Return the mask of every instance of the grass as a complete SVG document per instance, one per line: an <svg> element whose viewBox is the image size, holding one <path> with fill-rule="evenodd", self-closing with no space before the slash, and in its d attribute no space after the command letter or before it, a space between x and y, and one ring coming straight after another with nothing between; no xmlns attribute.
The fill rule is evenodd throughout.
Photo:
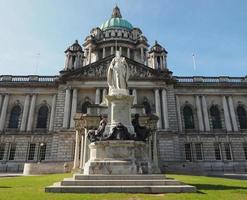
<svg viewBox="0 0 247 200"><path fill-rule="evenodd" d="M193 185L197 187L198 191L197 193L169 194L150 195L144 194L123 194L119 193L99 194L66 194L44 193L44 187L53 184L53 183L61 180L66 177L71 177L71 174L57 174L55 175L34 176L26 177L20 177L0 178L0 200L97 200L102 199L119 200L117 199L126 200L187 200L191 199L196 200L247 200L247 181L243 180L237 180L221 178L216 178L201 176L175 175L168 175L168 177L175 178L189 184Z"/></svg>

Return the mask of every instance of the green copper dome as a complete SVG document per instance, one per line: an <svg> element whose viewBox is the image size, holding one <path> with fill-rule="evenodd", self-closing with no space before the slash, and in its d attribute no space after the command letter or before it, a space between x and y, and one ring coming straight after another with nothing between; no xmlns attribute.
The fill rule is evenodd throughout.
<svg viewBox="0 0 247 200"><path fill-rule="evenodd" d="M128 30L132 30L133 28L133 27L127 20L120 18L111 18L101 25L100 29L103 30L114 28L124 28Z"/></svg>
<svg viewBox="0 0 247 200"><path fill-rule="evenodd" d="M102 24L100 28L101 30L105 30L115 28L123 28L128 30L132 30L133 28L132 24L130 23L126 20L122 18L120 11L120 10L117 6L113 9L113 13L112 14L111 19L108 20Z"/></svg>

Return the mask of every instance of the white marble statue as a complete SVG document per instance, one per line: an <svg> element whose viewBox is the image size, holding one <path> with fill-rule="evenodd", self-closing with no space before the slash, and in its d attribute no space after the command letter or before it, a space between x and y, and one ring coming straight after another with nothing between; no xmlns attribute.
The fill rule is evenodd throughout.
<svg viewBox="0 0 247 200"><path fill-rule="evenodd" d="M128 65L124 57L122 57L121 58L119 50L118 52L117 50L116 55L111 62L110 66L109 66L107 74L107 83L108 81L109 90L116 89L128 89L128 85L129 73Z"/></svg>

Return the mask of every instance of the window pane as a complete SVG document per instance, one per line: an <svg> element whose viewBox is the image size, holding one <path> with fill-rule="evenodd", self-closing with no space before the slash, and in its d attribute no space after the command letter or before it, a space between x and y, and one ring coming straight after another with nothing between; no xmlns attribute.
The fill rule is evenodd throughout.
<svg viewBox="0 0 247 200"><path fill-rule="evenodd" d="M14 106L11 111L10 115L9 124L9 128L18 128L19 122L19 118L21 113L21 109L19 105L15 106Z"/></svg>
<svg viewBox="0 0 247 200"><path fill-rule="evenodd" d="M186 161L188 161L192 162L192 158L191 145L192 144L188 143L186 144L185 145L185 153Z"/></svg>
<svg viewBox="0 0 247 200"><path fill-rule="evenodd" d="M217 160L221 160L221 153L220 144L219 143L215 143L214 145L215 153L215 159Z"/></svg>
<svg viewBox="0 0 247 200"><path fill-rule="evenodd" d="M36 143L35 145L35 143L31 143L29 146L28 159L29 160L34 160L35 150Z"/></svg>
<svg viewBox="0 0 247 200"><path fill-rule="evenodd" d="M222 128L221 119L220 112L217 106L215 105L214 105L210 108L210 112L212 123L213 130L214 129L220 129Z"/></svg>
<svg viewBox="0 0 247 200"><path fill-rule="evenodd" d="M188 106L185 106L183 110L184 121L185 129L194 129L194 120L193 113L192 109Z"/></svg>
<svg viewBox="0 0 247 200"><path fill-rule="evenodd" d="M238 106L237 108L237 112L240 128L241 129L247 129L247 117L245 109L243 106Z"/></svg>
<svg viewBox="0 0 247 200"><path fill-rule="evenodd" d="M38 128L47 128L48 111L48 108L45 104L44 106L41 106L38 112L37 127Z"/></svg>
<svg viewBox="0 0 247 200"><path fill-rule="evenodd" d="M224 145L225 149L226 159L228 160L232 160L231 149L230 144L229 143L225 143Z"/></svg>
<svg viewBox="0 0 247 200"><path fill-rule="evenodd" d="M0 143L0 160L3 160L4 158L5 146L6 145L2 143L1 145Z"/></svg>
<svg viewBox="0 0 247 200"><path fill-rule="evenodd" d="M199 160L203 160L202 148L202 144L200 143L196 143L195 145L196 155L196 159Z"/></svg>
<svg viewBox="0 0 247 200"><path fill-rule="evenodd" d="M243 143L243 148L246 161L247 159L247 143Z"/></svg>
<svg viewBox="0 0 247 200"><path fill-rule="evenodd" d="M10 149L9 156L9 160L14 160L15 156L16 148L16 144L10 144Z"/></svg>
<svg viewBox="0 0 247 200"><path fill-rule="evenodd" d="M46 152L46 144L42 143L40 145L39 157L39 161L45 160Z"/></svg>

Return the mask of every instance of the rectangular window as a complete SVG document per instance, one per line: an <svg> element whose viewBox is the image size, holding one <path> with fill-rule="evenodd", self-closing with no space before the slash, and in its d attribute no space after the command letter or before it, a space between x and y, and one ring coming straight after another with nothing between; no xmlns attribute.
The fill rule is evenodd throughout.
<svg viewBox="0 0 247 200"><path fill-rule="evenodd" d="M243 148L246 161L247 159L247 143L243 143Z"/></svg>
<svg viewBox="0 0 247 200"><path fill-rule="evenodd" d="M220 143L216 143L214 144L215 154L215 159L217 160L221 160L222 159L221 152L221 148Z"/></svg>
<svg viewBox="0 0 247 200"><path fill-rule="evenodd" d="M196 158L198 160L203 160L202 143L201 145L201 143L197 143L195 144Z"/></svg>
<svg viewBox="0 0 247 200"><path fill-rule="evenodd" d="M46 144L44 143L40 143L39 148L39 161L42 162L40 161L45 160L46 152Z"/></svg>
<svg viewBox="0 0 247 200"><path fill-rule="evenodd" d="M3 160L4 158L5 149L5 145L6 144L2 143L0 145L0 160Z"/></svg>
<svg viewBox="0 0 247 200"><path fill-rule="evenodd" d="M36 145L35 143L30 143L29 146L28 156L28 160L34 160L35 153L35 149Z"/></svg>
<svg viewBox="0 0 247 200"><path fill-rule="evenodd" d="M225 143L224 146L225 150L226 160L232 160L232 156L231 147L229 143Z"/></svg>
<svg viewBox="0 0 247 200"><path fill-rule="evenodd" d="M10 144L10 147L8 160L14 160L16 151L16 145L17 144L14 143Z"/></svg>
<svg viewBox="0 0 247 200"><path fill-rule="evenodd" d="M186 143L185 146L185 155L186 161L188 161L192 162L192 155L191 144L190 143Z"/></svg>

